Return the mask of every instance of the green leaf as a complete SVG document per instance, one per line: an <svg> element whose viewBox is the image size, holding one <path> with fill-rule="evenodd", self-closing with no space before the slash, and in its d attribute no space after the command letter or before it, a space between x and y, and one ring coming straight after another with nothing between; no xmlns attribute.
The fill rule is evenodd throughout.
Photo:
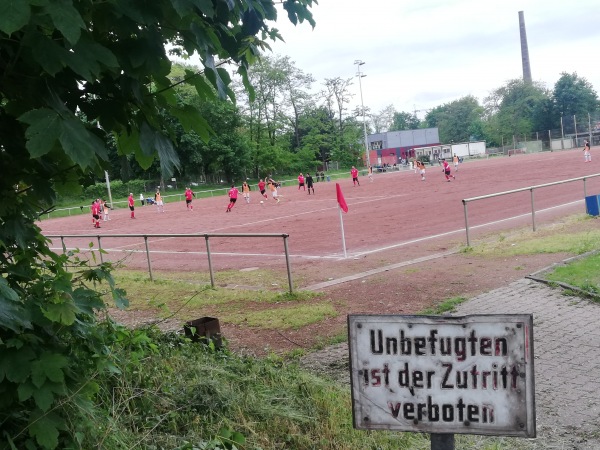
<svg viewBox="0 0 600 450"><path fill-rule="evenodd" d="M5 278L0 277L0 300L8 300L14 302L18 302L19 298L18 294L11 288Z"/></svg>
<svg viewBox="0 0 600 450"><path fill-rule="evenodd" d="M129 305L129 301L126 297L126 291L122 289L118 288L117 288L112 291L113 300L115 301L115 305L120 309L122 310L128 307Z"/></svg>
<svg viewBox="0 0 600 450"><path fill-rule="evenodd" d="M0 2L0 30L9 36L14 32L25 26L29 21L31 12L29 2L22 0L4 0Z"/></svg>
<svg viewBox="0 0 600 450"><path fill-rule="evenodd" d="M148 156L153 156L156 154L155 139L155 132L145 120L140 127L140 133L139 144L143 155Z"/></svg>
<svg viewBox="0 0 600 450"><path fill-rule="evenodd" d="M230 439L234 442L238 444L245 444L246 442L245 436L242 434L238 432L234 431Z"/></svg>
<svg viewBox="0 0 600 450"><path fill-rule="evenodd" d="M23 402L27 400L32 397L35 387L31 382L26 382L24 383L20 383L17 389L17 391L18 397L20 402Z"/></svg>
<svg viewBox="0 0 600 450"><path fill-rule="evenodd" d="M21 332L25 329L32 329L31 319L29 311L19 304L11 302L0 296L0 328L4 328L9 329L17 333Z"/></svg>
<svg viewBox="0 0 600 450"><path fill-rule="evenodd" d="M213 18L215 14L215 12L212 0L193 0L193 2L196 6L203 14L209 18Z"/></svg>
<svg viewBox="0 0 600 450"><path fill-rule="evenodd" d="M60 134L59 139L66 154L77 164L83 168L88 168L94 166L96 161L95 156L97 155L106 160L108 158L104 143L95 135L87 130L80 120L74 118L66 119L60 122Z"/></svg>
<svg viewBox="0 0 600 450"><path fill-rule="evenodd" d="M51 450L56 448L58 445L59 428L64 428L64 420L53 414L45 414L41 411L36 410L31 414L29 424L29 433L31 437L35 438L37 442L42 448Z"/></svg>
<svg viewBox="0 0 600 450"><path fill-rule="evenodd" d="M85 29L85 24L76 8L74 8L72 0L54 0L47 5L44 9L50 16L55 26L73 46L79 39L81 33L81 29Z"/></svg>
<svg viewBox="0 0 600 450"><path fill-rule="evenodd" d="M54 394L48 385L44 385L36 389L33 393L33 397L38 408L45 412L49 410L53 403L55 398Z"/></svg>
<svg viewBox="0 0 600 450"><path fill-rule="evenodd" d="M134 153L138 152L140 147L139 142L139 134L137 129L131 129L129 133L125 132L119 133L114 135L116 140L117 150L119 156L124 156Z"/></svg>
<svg viewBox="0 0 600 450"><path fill-rule="evenodd" d="M192 12L192 1L190 0L173 0L173 6L180 18L184 17Z"/></svg>
<svg viewBox="0 0 600 450"><path fill-rule="evenodd" d="M185 131L193 130L199 135L204 142L208 142L211 136L216 134L215 133L210 126L204 117L201 116L197 109L190 105L185 105L181 108L172 108L169 112L179 120Z"/></svg>
<svg viewBox="0 0 600 450"><path fill-rule="evenodd" d="M60 71L64 68L65 62L68 58L68 54L67 50L59 45L55 41L40 33L32 34L31 41L32 53L37 63L42 66L42 69L52 76L56 75Z"/></svg>
<svg viewBox="0 0 600 450"><path fill-rule="evenodd" d="M286 10L288 15L288 19L296 26L298 22L296 13L295 8L295 3L291 1L285 1L283 5L284 9Z"/></svg>
<svg viewBox="0 0 600 450"><path fill-rule="evenodd" d="M215 98L215 94L214 90L205 80L204 76L197 74L194 77L192 72L186 71L186 78L188 78L187 83L192 84L195 88L200 98L206 100Z"/></svg>
<svg viewBox="0 0 600 450"><path fill-rule="evenodd" d="M179 168L179 158L173 146L173 142L161 133L157 132L155 135L156 148L158 153L162 172L167 176L171 176L173 173L175 168Z"/></svg>
<svg viewBox="0 0 600 450"><path fill-rule="evenodd" d="M18 350L3 350L0 354L0 382L5 378L12 382L17 383L25 382L31 373L31 364L35 356L31 348L25 348Z"/></svg>
<svg viewBox="0 0 600 450"><path fill-rule="evenodd" d="M48 304L43 311L44 316L50 320L64 325L72 325L75 321L76 317L75 310L75 306L70 302L59 302L61 303Z"/></svg>
<svg viewBox="0 0 600 450"><path fill-rule="evenodd" d="M118 66L118 62L114 54L107 48L95 42L91 41L88 37L83 35L73 49L73 53L68 53L68 57L66 60L68 66L88 81L92 82L101 76L101 72L104 67L108 67L113 68Z"/></svg>
<svg viewBox="0 0 600 450"><path fill-rule="evenodd" d="M214 87L216 88L218 94L221 99L225 99L229 94L227 87L220 75L218 71L214 68L214 62L212 56L203 62L208 65L205 72L206 76Z"/></svg>
<svg viewBox="0 0 600 450"><path fill-rule="evenodd" d="M19 117L18 120L29 125L25 133L27 140L26 147L32 157L35 158L42 156L50 152L59 136L59 128L60 116L54 111L46 108L42 108L27 112Z"/></svg>
<svg viewBox="0 0 600 450"><path fill-rule="evenodd" d="M95 313L95 310L101 310L105 309L105 304L96 292L83 287L79 287L72 292L73 300L78 312L86 314L92 317Z"/></svg>
<svg viewBox="0 0 600 450"><path fill-rule="evenodd" d="M63 355L55 353L45 352L39 359L31 364L32 381L37 388L43 385L47 379L57 383L62 383L64 380L64 375L63 368L68 367L68 360Z"/></svg>

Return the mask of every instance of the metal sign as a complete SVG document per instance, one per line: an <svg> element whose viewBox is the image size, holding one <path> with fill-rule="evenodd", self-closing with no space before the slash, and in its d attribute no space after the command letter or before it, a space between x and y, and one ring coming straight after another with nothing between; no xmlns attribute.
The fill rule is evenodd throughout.
<svg viewBox="0 0 600 450"><path fill-rule="evenodd" d="M532 315L477 315L460 317L381 315L348 315L348 324L354 425L357 429L382 429L434 433L458 433L536 437L535 418Z"/></svg>

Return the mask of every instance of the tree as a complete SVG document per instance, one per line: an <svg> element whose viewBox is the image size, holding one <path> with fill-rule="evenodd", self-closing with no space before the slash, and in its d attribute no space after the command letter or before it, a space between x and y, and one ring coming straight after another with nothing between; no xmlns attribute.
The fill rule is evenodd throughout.
<svg viewBox="0 0 600 450"><path fill-rule="evenodd" d="M416 115L406 112L396 112L393 114L393 118L390 130L397 131L418 129L420 126L420 121Z"/></svg>
<svg viewBox="0 0 600 450"><path fill-rule="evenodd" d="M588 113L595 112L600 106L598 96L590 82L584 78L580 78L576 73L568 74L563 72L554 87L552 95L556 112L559 116L578 116L582 118L587 118Z"/></svg>
<svg viewBox="0 0 600 450"><path fill-rule="evenodd" d="M337 128L335 118L326 107L317 107L308 110L300 117L299 124L299 129L301 141L301 147L312 149L316 154L319 160L323 165L330 160L331 154L336 150L337 134Z"/></svg>
<svg viewBox="0 0 600 450"><path fill-rule="evenodd" d="M467 96L462 98L437 107L428 112L425 118L426 126L439 128L440 140L444 143L469 141L473 133L477 134L481 133L481 126L478 122L482 119L483 111L478 101L474 96Z"/></svg>
<svg viewBox="0 0 600 450"><path fill-rule="evenodd" d="M193 86L202 100L233 97L229 74L223 66L232 61L249 90L248 68L268 46L266 39L280 38L278 31L268 24L278 16L273 0L188 1L184 0L122 1L97 2L90 0L23 0L0 3L0 193L0 422L2 426L2 448L90 448L97 444L98 429L85 412L91 407L97 387L93 375L114 368L107 349L119 340L110 321L100 326L97 312L105 307L95 284L106 281L118 306L126 305L122 292L116 288L106 264L93 269L67 255L55 255L35 223L41 212L52 207L57 192L81 189L80 180L107 167L106 135L113 134L120 155L134 155L139 164L147 169L158 156L162 173L171 173L180 163L173 142L175 135L173 123L166 119L175 116L186 131L194 131L206 141L212 130L196 109L178 103L169 76L171 65L164 48L169 45L173 53L185 57L197 51L203 64L205 78L188 69L182 82ZM314 0L285 0L282 5L293 24L305 21L315 25L309 10Z"/></svg>
<svg viewBox="0 0 600 450"><path fill-rule="evenodd" d="M245 128L253 148L251 158L253 169L259 177L264 170L264 163L274 156L273 151L279 155L282 151L291 149L297 151L300 145L299 138L299 118L303 111L313 103L307 91L314 80L311 75L306 74L295 66L289 57L264 57L250 70L249 77L255 89L255 96L249 95L242 95L244 99L242 110L245 120ZM288 130L291 130L292 139L289 139Z"/></svg>
<svg viewBox="0 0 600 450"><path fill-rule="evenodd" d="M484 101L486 119L489 123L489 127L502 136L527 135L535 131L534 126L534 117L537 111L538 116L537 121L541 122L540 112L548 106L547 102L550 97L550 93L542 83L529 83L521 79L509 80L505 85L492 92Z"/></svg>
<svg viewBox="0 0 600 450"><path fill-rule="evenodd" d="M371 119L375 133L380 133L392 130L395 115L397 114L392 104L390 104L377 113L372 114Z"/></svg>

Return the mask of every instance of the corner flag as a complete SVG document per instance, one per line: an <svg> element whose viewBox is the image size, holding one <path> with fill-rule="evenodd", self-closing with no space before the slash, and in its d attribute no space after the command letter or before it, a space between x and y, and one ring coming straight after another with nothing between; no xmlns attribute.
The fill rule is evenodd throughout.
<svg viewBox="0 0 600 450"><path fill-rule="evenodd" d="M345 200L340 187L339 183L336 183L337 203L338 201L339 206L343 211L347 213L348 211L348 206Z"/></svg>

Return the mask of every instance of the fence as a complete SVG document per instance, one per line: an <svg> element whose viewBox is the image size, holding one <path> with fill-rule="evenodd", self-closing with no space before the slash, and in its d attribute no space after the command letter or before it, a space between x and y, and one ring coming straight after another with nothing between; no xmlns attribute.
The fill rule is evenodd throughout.
<svg viewBox="0 0 600 450"><path fill-rule="evenodd" d="M583 147L583 141L588 140L592 146L600 145L600 111L579 116L574 115L570 116L564 116L560 118L560 128L551 129L531 133L515 134L509 136L501 135L496 137L497 144L500 144L495 153L502 153L507 154L507 150L521 149L525 149L529 152L564 150L572 148Z"/></svg>
<svg viewBox="0 0 600 450"><path fill-rule="evenodd" d="M153 281L151 253L148 242L148 238L205 238L208 265L210 276L211 287L215 287L214 273L213 271L209 238L216 238L224 237L233 238L282 238L283 242L289 288L289 292L293 293L293 287L288 246L289 234L265 233L213 233L209 234L113 234L95 235L91 234L79 235L46 235L45 237L49 239L60 239L63 252L68 251L65 242L65 238L97 238L99 255L101 263L104 263L103 255L102 238L143 238L144 242L150 280Z"/></svg>
<svg viewBox="0 0 600 450"><path fill-rule="evenodd" d="M43 214L47 219L51 219L51 214L56 214L60 217L67 216L84 214L90 212L90 205L63 208L57 208ZM203 190L195 191L195 198L203 198L226 195L231 187L208 190ZM183 193L161 195L165 203L176 201L183 201L185 198L185 194ZM128 203L127 199L120 201L114 201L111 206L111 209L115 209L115 207L121 207L126 208ZM297 179L288 179L286 180L281 180L280 182L282 186L297 184ZM330 180L341 177L347 176L346 171L341 174L330 175ZM139 197L134 197L135 201L140 202ZM315 174L314 181L318 182L319 180ZM325 179L321 179L321 181L325 181ZM363 174L366 175L366 170Z"/></svg>
<svg viewBox="0 0 600 450"><path fill-rule="evenodd" d="M586 179L600 177L600 173L586 176L549 183L512 190L465 199L462 200L464 209L465 225L467 244L470 248L470 241L468 217L468 203L471 202L521 192L530 191L532 221L533 231L536 231L535 214L534 191L536 189L578 181L583 180L584 199L587 195L586 184Z"/></svg>

